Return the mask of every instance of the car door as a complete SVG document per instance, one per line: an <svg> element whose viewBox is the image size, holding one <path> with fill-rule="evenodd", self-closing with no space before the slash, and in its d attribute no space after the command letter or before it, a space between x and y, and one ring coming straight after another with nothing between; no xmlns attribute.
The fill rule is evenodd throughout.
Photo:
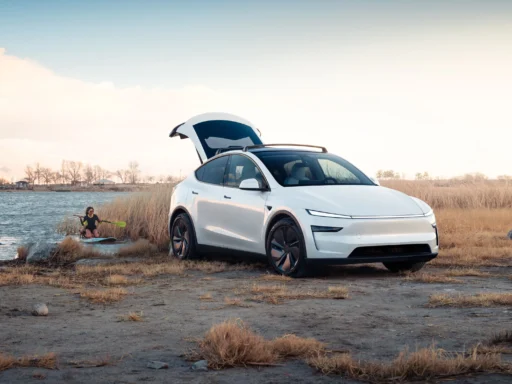
<svg viewBox="0 0 512 384"><path fill-rule="evenodd" d="M223 150L231 148L242 148L246 146L257 145L261 145L262 142L259 136L259 131L248 121L240 117L223 113L208 113L196 116L181 124L174 128L170 134L170 137L179 137L182 139L190 138L194 144L200 160L202 164Z"/></svg>
<svg viewBox="0 0 512 384"><path fill-rule="evenodd" d="M196 234L198 244L219 247L225 247L222 224L223 222L223 184L225 172L229 156L227 155L214 159L206 163L196 170L195 174L197 181L193 183L190 191L191 201L190 208L194 223Z"/></svg>
<svg viewBox="0 0 512 384"><path fill-rule="evenodd" d="M237 250L255 253L265 254L264 233L265 203L268 195L268 191L261 191L243 190L239 189L240 183L244 180L254 178L258 180L261 186L266 186L266 181L258 167L248 156L236 154L230 156L230 160L228 165L223 195L221 225L224 229L225 241L229 248Z"/></svg>

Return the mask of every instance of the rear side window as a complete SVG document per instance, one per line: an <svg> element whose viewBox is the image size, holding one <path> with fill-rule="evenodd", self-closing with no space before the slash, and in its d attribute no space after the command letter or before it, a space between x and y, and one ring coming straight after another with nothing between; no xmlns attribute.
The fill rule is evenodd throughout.
<svg viewBox="0 0 512 384"><path fill-rule="evenodd" d="M196 176L198 180L207 183L219 185L223 185L224 174L228 159L229 156L223 156L213 160L205 164L196 171Z"/></svg>

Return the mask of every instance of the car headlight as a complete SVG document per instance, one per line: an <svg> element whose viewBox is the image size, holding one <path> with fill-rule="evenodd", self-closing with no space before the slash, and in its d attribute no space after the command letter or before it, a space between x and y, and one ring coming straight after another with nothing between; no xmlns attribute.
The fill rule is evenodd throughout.
<svg viewBox="0 0 512 384"><path fill-rule="evenodd" d="M353 217L346 215L336 214L323 212L312 210L306 209L306 210L310 215L315 216L321 217L334 218L350 219Z"/></svg>

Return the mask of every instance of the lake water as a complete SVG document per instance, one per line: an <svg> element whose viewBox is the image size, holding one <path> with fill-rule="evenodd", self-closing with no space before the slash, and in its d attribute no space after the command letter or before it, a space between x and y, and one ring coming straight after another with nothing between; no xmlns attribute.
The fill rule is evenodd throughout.
<svg viewBox="0 0 512 384"><path fill-rule="evenodd" d="M0 192L0 260L13 259L16 255L18 246L31 242L43 241L54 242L62 240L64 236L55 232L56 225L65 217L79 214L83 215L87 206L92 206L96 208L100 205L127 194L126 192L24 192L14 193Z"/></svg>

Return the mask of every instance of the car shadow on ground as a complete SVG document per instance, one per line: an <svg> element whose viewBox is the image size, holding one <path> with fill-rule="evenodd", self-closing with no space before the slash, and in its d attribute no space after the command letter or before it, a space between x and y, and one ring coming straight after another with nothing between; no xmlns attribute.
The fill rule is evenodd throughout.
<svg viewBox="0 0 512 384"><path fill-rule="evenodd" d="M390 272L379 263L373 264L347 265L344 266L332 265L309 265L308 268L307 278L347 278L351 277L364 278L369 278L396 277L401 275ZM255 271L263 273L274 273L273 269L268 263L267 258L263 256L252 255L218 254L209 254L204 256L203 260L225 262L229 264L247 264L253 267Z"/></svg>

